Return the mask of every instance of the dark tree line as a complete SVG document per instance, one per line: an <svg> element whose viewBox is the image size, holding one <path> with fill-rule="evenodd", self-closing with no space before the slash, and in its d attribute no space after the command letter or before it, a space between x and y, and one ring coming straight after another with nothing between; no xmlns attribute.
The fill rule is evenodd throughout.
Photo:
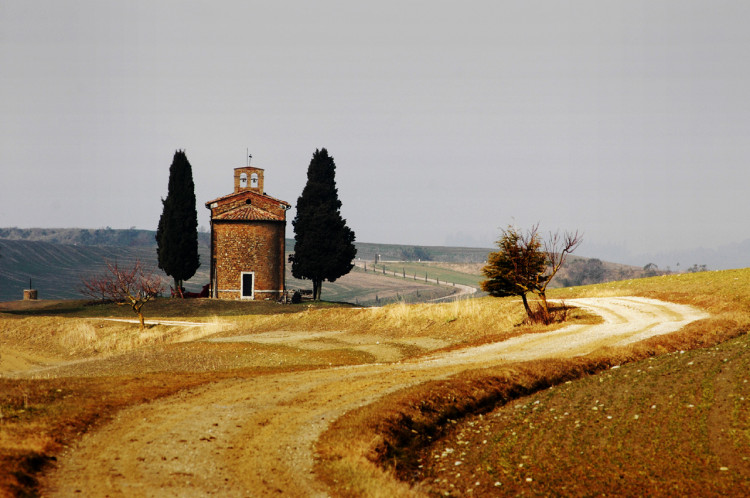
<svg viewBox="0 0 750 498"><path fill-rule="evenodd" d="M417 246L408 247L401 249L401 259L405 261L432 261L432 257L428 251L428 250L423 247Z"/></svg>
<svg viewBox="0 0 750 498"><path fill-rule="evenodd" d="M567 276L561 280L562 284L566 287L593 284L607 280L607 272L601 260L594 258L589 259L577 259L569 263L565 268L567 271Z"/></svg>

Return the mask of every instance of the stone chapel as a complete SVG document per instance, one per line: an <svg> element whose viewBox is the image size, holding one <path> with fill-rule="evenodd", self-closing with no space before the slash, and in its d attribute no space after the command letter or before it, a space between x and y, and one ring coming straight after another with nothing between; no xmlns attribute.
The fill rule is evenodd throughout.
<svg viewBox="0 0 750 498"><path fill-rule="evenodd" d="M211 210L210 275L211 287L210 296L214 298L233 299L275 300L281 298L285 289L285 245L286 211L291 207L289 203L266 195L264 191L263 169L249 166L234 169L234 192L206 203L206 207Z"/></svg>

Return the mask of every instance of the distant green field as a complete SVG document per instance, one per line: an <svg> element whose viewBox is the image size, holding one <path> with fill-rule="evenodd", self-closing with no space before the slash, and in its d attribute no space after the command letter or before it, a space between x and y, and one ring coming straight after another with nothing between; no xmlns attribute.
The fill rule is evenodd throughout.
<svg viewBox="0 0 750 498"><path fill-rule="evenodd" d="M395 272L403 278L411 280L439 279L442 282L454 283L479 288L479 282L483 279L481 275L475 275L456 271L431 265L426 263L414 262L388 262L380 264L372 265L368 264L367 268L368 272L374 273L381 272L384 268L387 273Z"/></svg>
<svg viewBox="0 0 750 498"><path fill-rule="evenodd" d="M333 282L323 282L322 297L323 301L340 302L347 302L367 306L383 305L396 302L405 302L409 303L422 302L447 296L453 292L452 288L432 283L425 283L423 278L415 280L409 278L405 279L373 272L364 272L361 268L355 267L349 274ZM288 289L311 289L313 284L308 280L295 279L291 274L291 269L287 267L286 285Z"/></svg>
<svg viewBox="0 0 750 498"><path fill-rule="evenodd" d="M461 263L476 263L485 261L489 252L494 250L487 248L465 247L424 246L367 243L357 242L357 257L363 260L374 261L376 255L382 260L416 260ZM287 246L291 251L293 240Z"/></svg>

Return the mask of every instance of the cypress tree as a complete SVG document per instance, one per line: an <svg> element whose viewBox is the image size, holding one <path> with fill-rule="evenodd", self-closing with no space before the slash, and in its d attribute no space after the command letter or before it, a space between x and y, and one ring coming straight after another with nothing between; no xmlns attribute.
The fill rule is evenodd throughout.
<svg viewBox="0 0 750 498"><path fill-rule="evenodd" d="M327 149L315 150L307 172L307 182L297 202L295 218L292 222L295 234L295 245L294 254L290 256L293 277L311 280L313 284L313 296L315 300L320 300L322 284L324 280L332 282L351 271L356 251L354 244L355 234L346 224L340 213L341 204L335 182L335 165L333 157L329 156Z"/></svg>
<svg viewBox="0 0 750 498"><path fill-rule="evenodd" d="M170 169L167 198L162 200L163 208L156 234L158 265L165 273L173 278L175 291L181 293L183 281L189 279L193 276L200 265L198 251L197 217L195 191L191 166L184 151L176 150Z"/></svg>

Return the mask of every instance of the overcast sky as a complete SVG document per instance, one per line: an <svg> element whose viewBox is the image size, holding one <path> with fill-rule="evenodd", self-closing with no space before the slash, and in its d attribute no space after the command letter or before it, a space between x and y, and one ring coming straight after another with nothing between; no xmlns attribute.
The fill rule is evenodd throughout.
<svg viewBox="0 0 750 498"><path fill-rule="evenodd" d="M578 229L586 234L579 254L617 260L641 253L700 246L710 247L750 239L750 99L750 1L733 1L555 1L233 1L75 1L2 0L0 8L0 227L156 228L167 186L169 166L176 149L185 149L193 168L200 225L209 227L206 201L233 191L233 168L244 166L248 147L255 166L265 168L266 193L294 204L306 181L306 170L315 149L325 147L335 159L342 213L360 241L404 244L492 246L502 226L540 223L543 230Z"/></svg>

